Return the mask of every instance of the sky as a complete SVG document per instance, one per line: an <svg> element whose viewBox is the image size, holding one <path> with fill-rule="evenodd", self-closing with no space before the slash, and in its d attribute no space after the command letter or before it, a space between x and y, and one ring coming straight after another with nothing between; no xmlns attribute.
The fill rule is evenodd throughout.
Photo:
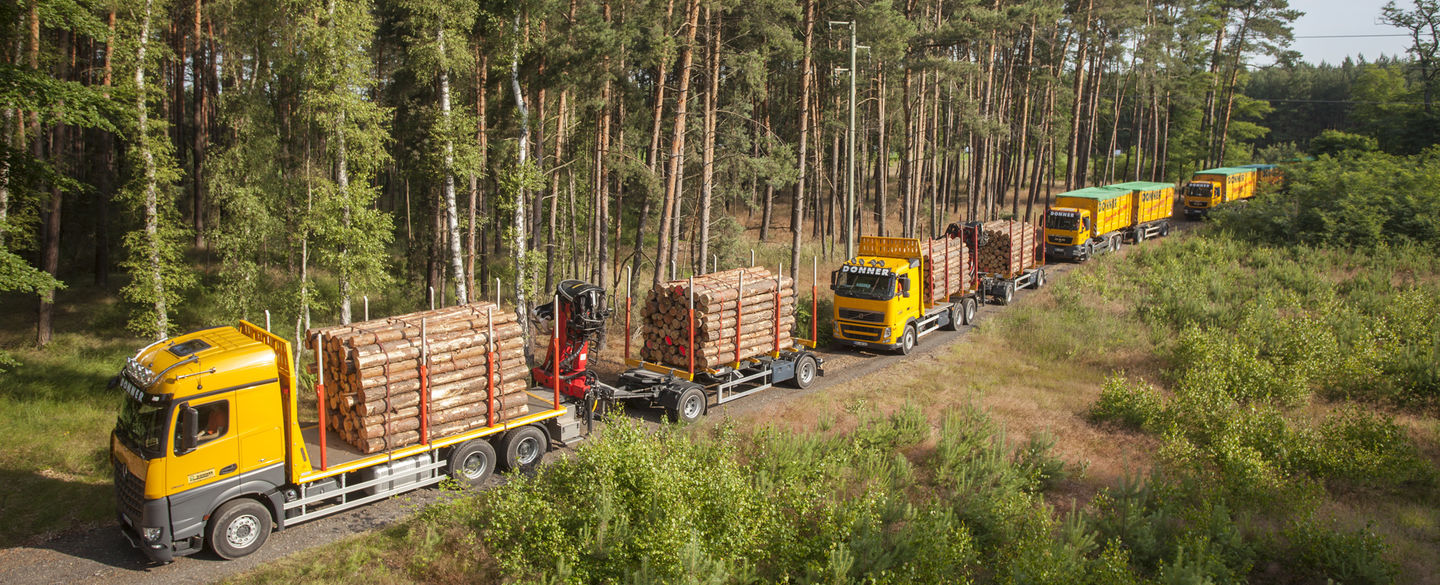
<svg viewBox="0 0 1440 585"><path fill-rule="evenodd" d="M1290 7L1306 13L1292 25L1296 38L1291 48L1301 53L1304 60L1316 64L1323 62L1338 64L1348 56L1364 55L1367 60L1373 60L1383 54L1390 56L1403 55L1410 41L1404 36L1357 38L1314 38L1335 35L1389 35L1402 34L1406 31L1378 22L1381 9L1389 0L1290 0ZM1414 7L1411 0L1396 0L1397 5L1405 9Z"/></svg>

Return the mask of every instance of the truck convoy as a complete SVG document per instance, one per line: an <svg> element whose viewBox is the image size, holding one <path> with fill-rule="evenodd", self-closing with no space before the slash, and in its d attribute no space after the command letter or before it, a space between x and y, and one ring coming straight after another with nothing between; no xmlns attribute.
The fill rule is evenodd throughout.
<svg viewBox="0 0 1440 585"><path fill-rule="evenodd" d="M1199 171L1193 174L1189 183L1185 185L1184 203L1186 219L1196 220L1208 215L1211 210L1222 204L1254 197L1257 183L1257 169L1242 167L1222 167Z"/></svg>
<svg viewBox="0 0 1440 585"><path fill-rule="evenodd" d="M501 359L496 350L515 352L524 340L497 342L496 305L463 306L479 317L448 322L445 342L426 331L425 313L391 318L368 332L363 324L342 328L365 339L346 346L326 342L324 329L314 333L317 421L312 423L290 342L250 322L192 332L153 343L130 358L110 384L125 396L110 442L119 523L126 539L158 563L208 548L228 560L258 551L273 531L450 479L478 485L496 470L524 470L536 467L553 444L567 445L587 435L595 417L623 401L663 408L672 420L694 421L710 407L787 383L804 389L823 371L812 341L792 337L795 283L752 267L668 284L667 327L645 335L667 343L654 360L630 360L630 297L626 298L625 370L613 384L600 381L587 358L600 347L609 316L603 289L577 280L560 282L553 301L532 311L552 329L543 364L516 376L515 362ZM1044 254L1081 259L1118 247L1122 236L1136 242L1169 232L1174 190L1161 183L1125 183L1062 194L1040 229L1018 222L953 224L942 239L861 237L859 253L832 274L834 336L837 343L909 353L921 336L971 323L986 295L1007 304L1018 289L1045 284ZM1253 194L1257 180L1278 181L1279 168L1260 166L1203 170L1185 188L1185 209L1190 216ZM490 329L455 332L466 323ZM810 315L818 308L812 281ZM348 418L326 419L338 407ZM327 376L337 385L327 397Z"/></svg>
<svg viewBox="0 0 1440 585"><path fill-rule="evenodd" d="M673 419L692 420L703 414L709 401L723 402L786 382L803 387L822 374L821 361L800 344L735 362L732 367L689 372L644 362L620 375L615 385L605 384L589 368L588 353L597 349L609 312L601 288L574 280L561 282L552 302L534 309L535 316L552 324L545 362L530 372L538 386L512 393L496 369L511 363L495 353L517 348L497 340L499 329L491 319L475 319L479 329L432 344L448 353L427 353L428 334L421 319L417 338L414 315L387 319L389 330L365 331L369 345L388 355L378 377L368 377L370 358L351 352L341 364L317 363L315 392L318 422L307 422L291 343L245 320L233 327L215 327L169 338L141 349L111 382L126 393L110 443L119 523L126 538L154 561L164 563L207 547L223 559L251 555L273 531L450 479L481 484L495 470L527 470L538 466L553 443L570 444L589 432L594 417L618 401L640 401L664 407ZM353 423L377 434L357 442L325 414L345 400L355 401ZM332 379L337 394L326 395L326 372L349 372L354 388ZM495 315L495 304L462 305L477 315ZM314 338L317 361L324 360L333 344ZM473 347L463 344L467 334L476 340Z"/></svg>
<svg viewBox="0 0 1440 585"><path fill-rule="evenodd" d="M1124 241L1137 243L1151 237L1168 235L1174 204L1174 188L1171 184L1137 181L1106 186L1086 188L1059 194L1046 219L1046 252L1049 257L1082 261L1099 254L1119 250Z"/></svg>

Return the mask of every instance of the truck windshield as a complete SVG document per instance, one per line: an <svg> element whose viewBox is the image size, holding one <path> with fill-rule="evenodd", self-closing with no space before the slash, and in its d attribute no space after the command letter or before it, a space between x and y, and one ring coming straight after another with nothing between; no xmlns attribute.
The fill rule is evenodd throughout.
<svg viewBox="0 0 1440 585"><path fill-rule="evenodd" d="M1047 217L1046 226L1047 229L1056 230L1075 231L1078 226L1079 220L1078 216L1066 214L1067 215L1052 214Z"/></svg>
<svg viewBox="0 0 1440 585"><path fill-rule="evenodd" d="M1205 183L1190 183L1187 187L1187 194L1199 197L1210 197L1213 186L1209 183Z"/></svg>
<svg viewBox="0 0 1440 585"><path fill-rule="evenodd" d="M151 404L144 404L127 394L123 400L115 431L120 440L146 458L159 457L163 452L163 441L167 419L168 403Z"/></svg>
<svg viewBox="0 0 1440 585"><path fill-rule="evenodd" d="M834 291L837 296L871 300L890 300L895 294L895 277L887 275L861 274L849 272L843 272Z"/></svg>

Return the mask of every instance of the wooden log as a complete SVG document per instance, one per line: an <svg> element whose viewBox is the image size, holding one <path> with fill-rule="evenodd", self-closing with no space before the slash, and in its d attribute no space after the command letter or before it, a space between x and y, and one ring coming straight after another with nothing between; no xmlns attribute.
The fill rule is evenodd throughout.
<svg viewBox="0 0 1440 585"><path fill-rule="evenodd" d="M396 433L374 438L357 439L349 442L362 452L368 454L407 446L419 443L419 430ZM483 427L487 424L487 417L482 416L476 418L460 420L433 426L429 430L432 438L448 436ZM528 414L528 405L522 405L504 411L497 421L507 421Z"/></svg>

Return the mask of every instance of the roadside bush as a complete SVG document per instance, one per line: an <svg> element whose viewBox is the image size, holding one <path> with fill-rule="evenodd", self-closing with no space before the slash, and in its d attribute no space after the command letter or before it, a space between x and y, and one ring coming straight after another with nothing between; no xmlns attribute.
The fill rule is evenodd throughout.
<svg viewBox="0 0 1440 585"><path fill-rule="evenodd" d="M1163 401L1158 391L1152 386L1142 381L1131 382L1121 373L1106 377L1101 389L1099 398L1089 411L1090 420L1098 422L1110 422L1131 430L1156 430L1164 410Z"/></svg>
<svg viewBox="0 0 1440 585"><path fill-rule="evenodd" d="M1388 558L1389 548L1383 539L1367 527L1356 530L1346 530L1338 526L1324 524L1312 518L1295 523L1284 531L1284 536L1289 546L1278 546L1275 550L1282 555L1274 560L1286 569L1295 579L1316 582L1342 583L1346 585L1387 585L1395 582L1399 570Z"/></svg>

